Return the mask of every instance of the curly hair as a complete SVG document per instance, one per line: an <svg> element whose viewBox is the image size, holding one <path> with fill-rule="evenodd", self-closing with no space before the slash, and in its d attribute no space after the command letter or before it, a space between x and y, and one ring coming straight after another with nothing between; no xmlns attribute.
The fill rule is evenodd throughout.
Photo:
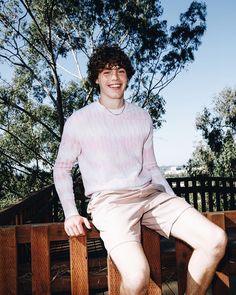
<svg viewBox="0 0 236 295"><path fill-rule="evenodd" d="M98 47L97 47L91 56L88 63L88 80L92 87L97 88L95 89L99 90L99 86L96 83L96 81L100 72L108 65L112 67L113 66L117 66L121 67L125 69L127 74L128 79L129 81L135 72L135 71L128 56L120 49L118 45L102 45Z"/></svg>

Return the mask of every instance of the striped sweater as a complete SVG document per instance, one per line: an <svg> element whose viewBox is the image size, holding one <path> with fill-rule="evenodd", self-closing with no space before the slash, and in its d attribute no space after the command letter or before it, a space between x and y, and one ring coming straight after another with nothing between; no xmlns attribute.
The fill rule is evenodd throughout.
<svg viewBox="0 0 236 295"><path fill-rule="evenodd" d="M73 113L68 119L65 124L59 149L54 168L54 181L66 218L78 214L75 202L71 172L74 165L78 162L85 190L85 195L89 197L94 196L106 190L137 189L144 187L151 182L157 184L161 190L173 195L174 193L162 175L156 161L153 148L153 134L152 121L147 111L131 103L125 102L125 107L123 111L117 110L119 114L116 115L112 113L97 101Z"/></svg>

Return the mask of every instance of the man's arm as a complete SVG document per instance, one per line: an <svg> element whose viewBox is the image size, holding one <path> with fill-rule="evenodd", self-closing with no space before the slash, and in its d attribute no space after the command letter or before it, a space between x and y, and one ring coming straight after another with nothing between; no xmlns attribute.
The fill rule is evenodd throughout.
<svg viewBox="0 0 236 295"><path fill-rule="evenodd" d="M152 178L152 183L157 184L160 188L160 190L164 191L170 195L175 195L174 191L172 189L165 178L162 174L160 169L157 164L154 152L153 143L153 129L151 117L149 117L150 131L147 140L145 141L143 153L143 162L144 168L145 168L150 171Z"/></svg>
<svg viewBox="0 0 236 295"><path fill-rule="evenodd" d="M81 148L76 133L75 116L72 115L65 124L60 145L54 167L53 174L54 181L55 187L62 205L65 217L65 229L66 233L70 236L76 236L80 234L84 234L83 223L87 228L91 228L90 227L89 221L85 218L79 215L78 211L76 207L75 198L73 188L73 182L71 174L71 171L77 158L81 151Z"/></svg>

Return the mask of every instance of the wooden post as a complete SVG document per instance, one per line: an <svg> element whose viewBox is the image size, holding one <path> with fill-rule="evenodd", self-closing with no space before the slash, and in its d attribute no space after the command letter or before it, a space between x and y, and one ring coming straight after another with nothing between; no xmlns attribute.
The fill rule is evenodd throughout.
<svg viewBox="0 0 236 295"><path fill-rule="evenodd" d="M87 240L86 236L78 236L80 237L76 237L70 238L70 258L71 280L71 294L74 295L87 295L89 294L88 273L88 267L87 246Z"/></svg>
<svg viewBox="0 0 236 295"><path fill-rule="evenodd" d="M17 257L16 236L15 227L11 227L3 228L5 227L1 228L0 229L0 243L1 247L0 262L0 294L7 295L16 295L18 294L17 289Z"/></svg>
<svg viewBox="0 0 236 295"><path fill-rule="evenodd" d="M176 240L175 244L176 248L176 266L177 272L178 290L178 294L180 295L184 295L184 294L186 290L187 275L188 271L188 263L192 253L192 251L191 247L182 241L177 239Z"/></svg>
<svg viewBox="0 0 236 295"><path fill-rule="evenodd" d="M48 225L33 225L31 228L31 252L32 274L32 294L36 295L40 295L42 294L47 295L51 295L50 284L50 244L48 234Z"/></svg>
<svg viewBox="0 0 236 295"><path fill-rule="evenodd" d="M120 274L112 260L108 255L107 261L108 273L108 286L109 294L112 295L119 295L120 293L120 287L121 279Z"/></svg>
<svg viewBox="0 0 236 295"><path fill-rule="evenodd" d="M160 238L159 234L148 228L144 226L142 226L142 242L144 251L150 266L151 279L155 282L156 286L155 294L157 295L161 295L162 293L162 287L161 266L161 257L160 242Z"/></svg>

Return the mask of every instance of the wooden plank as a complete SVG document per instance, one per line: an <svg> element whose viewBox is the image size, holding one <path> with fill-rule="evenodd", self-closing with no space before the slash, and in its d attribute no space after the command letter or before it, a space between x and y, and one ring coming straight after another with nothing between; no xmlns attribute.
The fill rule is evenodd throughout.
<svg viewBox="0 0 236 295"><path fill-rule="evenodd" d="M216 271L215 277L214 277L212 285L212 291L214 295L229 295L230 293L230 279L228 274L220 271Z"/></svg>
<svg viewBox="0 0 236 295"><path fill-rule="evenodd" d="M69 238L64 229L64 223L60 222L62 223L48 223L49 227L49 240L51 241L68 240L68 238Z"/></svg>
<svg viewBox="0 0 236 295"><path fill-rule="evenodd" d="M220 227L225 230L225 217L224 212L208 212L206 215L207 218L214 223Z"/></svg>
<svg viewBox="0 0 236 295"><path fill-rule="evenodd" d="M199 210L198 201L198 194L196 190L194 193L193 191L193 205L195 209Z"/></svg>
<svg viewBox="0 0 236 295"><path fill-rule="evenodd" d="M223 265L227 264L228 261L227 252L224 258L221 262L221 266L219 266L214 277L212 287L213 293L214 295L218 295L225 294L225 295L229 294L230 282L230 278L228 272L225 273L220 270L223 266ZM225 230L226 229L224 212L213 212L207 214L207 218L220 227Z"/></svg>
<svg viewBox="0 0 236 295"><path fill-rule="evenodd" d="M215 194L216 206L217 210L215 211L221 211L221 206L220 191L220 179L217 179L215 183L216 187L215 188Z"/></svg>
<svg viewBox="0 0 236 295"><path fill-rule="evenodd" d="M54 185L50 185L40 190L42 191L35 192L31 194L26 198L13 206L9 207L5 209L1 210L0 217L0 223L1 225L6 224L10 224L8 223L12 220L15 222L16 217L15 216L24 212L27 214L27 218L29 217L30 219L29 213L31 213L33 209L36 213L39 209L39 204L41 203L45 204L45 202L49 201L49 200L53 186ZM27 220L23 220L24 222Z"/></svg>
<svg viewBox="0 0 236 295"><path fill-rule="evenodd" d="M162 286L161 265L161 257L160 242L160 238L159 234L152 230L144 226L142 226L142 242L144 251L146 256L149 263L150 269L151 278L155 283L158 287L158 291L155 291L157 295L162 294Z"/></svg>
<svg viewBox="0 0 236 295"><path fill-rule="evenodd" d="M206 199L205 192L201 192L201 197L200 195L201 199L201 210L202 212L206 212Z"/></svg>
<svg viewBox="0 0 236 295"><path fill-rule="evenodd" d="M152 295L163 294L161 293L160 292L160 288L151 278L150 280L149 286L148 288L147 295Z"/></svg>
<svg viewBox="0 0 236 295"><path fill-rule="evenodd" d="M120 293L120 287L121 279L120 274L118 270L110 257L107 258L108 277L108 290L110 295L119 295Z"/></svg>
<svg viewBox="0 0 236 295"><path fill-rule="evenodd" d="M177 273L178 289L178 293L179 295L183 295L184 294L186 290L186 286L188 269L188 263L192 253L192 251L191 247L182 241L178 239L176 239L176 244L175 242L176 250L176 265Z"/></svg>
<svg viewBox="0 0 236 295"><path fill-rule="evenodd" d="M189 203L190 203L189 193L186 191L184 195L185 200ZM188 187L189 181L187 180L184 181L185 185L185 191Z"/></svg>
<svg viewBox="0 0 236 295"><path fill-rule="evenodd" d="M230 179L229 182L229 187L232 188L230 194L230 210L235 210L236 208L236 188L234 183L236 182L232 179ZM233 190L234 187L234 192Z"/></svg>
<svg viewBox="0 0 236 295"><path fill-rule="evenodd" d="M206 211L206 195L205 193L207 189L206 187L206 183L204 179L202 179L200 180L200 184L201 184L199 189L201 204L201 211L204 212Z"/></svg>
<svg viewBox="0 0 236 295"><path fill-rule="evenodd" d="M209 197L208 201L209 205L209 211L212 211L210 212L214 211L214 207L213 194L212 192L209 192Z"/></svg>
<svg viewBox="0 0 236 295"><path fill-rule="evenodd" d="M222 180L223 186L225 193L221 193L220 195L223 200L223 210L229 210L229 194L227 193L226 192L227 187L226 180L223 180L223 182Z"/></svg>
<svg viewBox="0 0 236 295"><path fill-rule="evenodd" d="M50 284L50 244L48 236L48 225L33 225L31 228L31 255L32 277L32 293L35 295L40 295L42 294L47 295L51 295Z"/></svg>
<svg viewBox="0 0 236 295"><path fill-rule="evenodd" d="M0 294L7 295L16 295L18 294L17 289L17 249L16 240L15 227L11 227L9 228L0 228L0 243L1 247L0 260Z"/></svg>
<svg viewBox="0 0 236 295"><path fill-rule="evenodd" d="M56 223L47 223L43 224L46 226L47 224L48 228L48 237L50 241L68 240L68 236L64 230L64 223L60 222ZM31 236L31 226L33 225L26 224L28 225L24 225L16 226L16 228L17 242L21 244L28 243L30 242ZM87 231L86 235L88 239L95 239L99 238L99 233L97 229L91 224L92 228L92 230L87 230Z"/></svg>
<svg viewBox="0 0 236 295"><path fill-rule="evenodd" d="M225 224L226 228L235 228L236 226L236 210L232 210L230 211L224 212L225 218Z"/></svg>
<svg viewBox="0 0 236 295"><path fill-rule="evenodd" d="M71 294L74 295L84 295L89 294L88 275L88 267L87 246L87 240L86 236L78 236L80 237L76 237L70 238L70 259L71 281Z"/></svg>

